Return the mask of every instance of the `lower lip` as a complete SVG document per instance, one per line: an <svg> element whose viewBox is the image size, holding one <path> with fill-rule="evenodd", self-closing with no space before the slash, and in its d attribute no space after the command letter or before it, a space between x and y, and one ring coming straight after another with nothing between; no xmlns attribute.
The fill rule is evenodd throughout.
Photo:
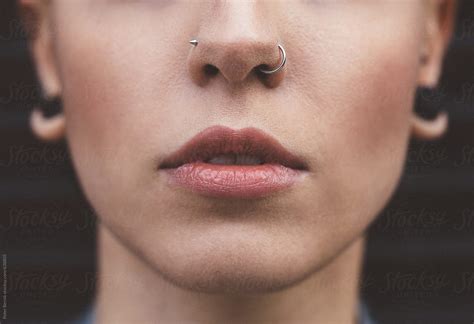
<svg viewBox="0 0 474 324"><path fill-rule="evenodd" d="M169 176L169 184L178 186L206 196L222 198L255 198L262 197L281 190L288 188L297 182L302 175L302 171L293 169L277 164L247 165L223 165L200 162L188 163L172 169L163 169Z"/></svg>

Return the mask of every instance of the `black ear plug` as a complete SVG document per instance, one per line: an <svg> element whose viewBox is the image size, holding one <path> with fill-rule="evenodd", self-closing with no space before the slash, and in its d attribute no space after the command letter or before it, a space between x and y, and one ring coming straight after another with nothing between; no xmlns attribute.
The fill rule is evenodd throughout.
<svg viewBox="0 0 474 324"><path fill-rule="evenodd" d="M42 112L45 117L51 117L61 112L62 110L62 101L60 96L50 97L52 98L47 98L43 96L42 95L39 101L38 106L38 107Z"/></svg>
<svg viewBox="0 0 474 324"><path fill-rule="evenodd" d="M439 89L436 89L424 87L419 87L416 92L414 109L416 114L421 117L428 120L432 120L436 118L439 113L444 110L443 107L445 94Z"/></svg>

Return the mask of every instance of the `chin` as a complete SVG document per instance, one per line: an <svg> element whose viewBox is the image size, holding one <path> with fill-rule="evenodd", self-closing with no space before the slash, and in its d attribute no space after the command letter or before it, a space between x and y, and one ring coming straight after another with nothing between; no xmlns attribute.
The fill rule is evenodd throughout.
<svg viewBox="0 0 474 324"><path fill-rule="evenodd" d="M156 262L153 266L161 275L167 281L174 285L190 291L219 294L241 295L260 294L280 291L290 287L303 280L316 270L317 266L323 263L323 257L316 251L311 251L305 246L303 241L291 240L283 235L245 234L236 232L232 233L222 233L218 236L206 233L207 239L176 242L167 245L169 249L160 253L159 259L151 256Z"/></svg>
<svg viewBox="0 0 474 324"><path fill-rule="evenodd" d="M267 264L248 264L244 258L239 262L232 262L228 260L214 260L210 263L205 260L197 260L195 266L184 269L172 269L168 268L164 271L160 272L163 278L170 283L176 286L189 291L213 294L240 295L253 295L277 292L283 290L292 286L306 278L308 271L294 268L290 269L291 265L289 264L282 265L275 262Z"/></svg>

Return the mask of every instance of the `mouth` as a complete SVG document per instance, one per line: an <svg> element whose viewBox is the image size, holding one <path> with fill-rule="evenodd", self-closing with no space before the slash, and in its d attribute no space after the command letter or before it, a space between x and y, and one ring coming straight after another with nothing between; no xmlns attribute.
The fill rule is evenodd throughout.
<svg viewBox="0 0 474 324"><path fill-rule="evenodd" d="M273 137L256 128L247 128L236 130L222 126L212 126L200 132L176 151L162 161L158 168L167 174L170 185L181 187L202 195L223 198L258 198L289 187L296 183L309 169L305 161L288 150Z"/></svg>

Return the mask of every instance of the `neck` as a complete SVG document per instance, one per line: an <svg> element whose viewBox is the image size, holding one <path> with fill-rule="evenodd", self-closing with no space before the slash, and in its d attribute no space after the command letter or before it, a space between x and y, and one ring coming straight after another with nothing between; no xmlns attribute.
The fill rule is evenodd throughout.
<svg viewBox="0 0 474 324"><path fill-rule="evenodd" d="M161 277L156 270L152 269L136 255L118 241L103 225L98 225L99 268L98 272L99 283L96 302L97 323L250 323L357 323L359 300L358 283L364 247L364 238L360 238L355 241L328 264L297 284L283 291L239 297L220 294L209 294L194 292L173 286Z"/></svg>

